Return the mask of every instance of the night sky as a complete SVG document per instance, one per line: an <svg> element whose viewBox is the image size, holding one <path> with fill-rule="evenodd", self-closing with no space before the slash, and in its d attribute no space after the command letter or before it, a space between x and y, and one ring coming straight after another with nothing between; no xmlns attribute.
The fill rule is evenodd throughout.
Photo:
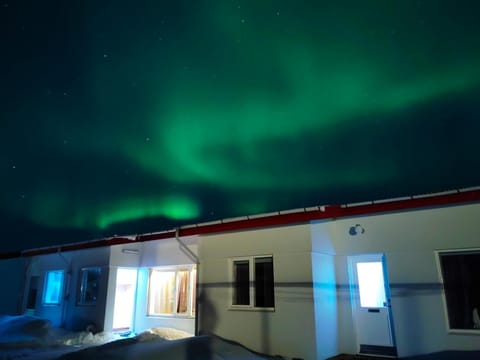
<svg viewBox="0 0 480 360"><path fill-rule="evenodd" d="M0 222L2 230L0 252L118 235L167 230L175 226L230 217L325 204L335 204L396 197L480 185L480 1L322 1L216 0L134 1L114 0L30 1L2 0L0 4L0 179Z"/></svg>

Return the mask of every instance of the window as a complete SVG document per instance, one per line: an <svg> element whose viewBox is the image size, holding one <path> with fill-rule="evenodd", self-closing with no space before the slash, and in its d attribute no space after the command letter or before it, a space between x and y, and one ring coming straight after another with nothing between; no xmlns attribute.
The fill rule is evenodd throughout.
<svg viewBox="0 0 480 360"><path fill-rule="evenodd" d="M64 270L57 270L53 271L48 271L45 273L45 277L43 295L43 304L48 305L57 305L61 303L63 284L64 274Z"/></svg>
<svg viewBox="0 0 480 360"><path fill-rule="evenodd" d="M195 312L196 280L196 266L178 266L180 267L156 268L150 271L149 288L149 294L148 315L169 315L194 316Z"/></svg>
<svg viewBox="0 0 480 360"><path fill-rule="evenodd" d="M448 319L449 328L453 330L473 330L480 331L480 320L479 316L480 310L480 288L479 284L480 274L480 249L476 250L439 252L439 259L443 281Z"/></svg>
<svg viewBox="0 0 480 360"><path fill-rule="evenodd" d="M98 297L100 276L101 274L101 270L98 266L94 268L85 268L81 270L80 275L80 285L78 299L77 303L80 305L94 305L96 302Z"/></svg>
<svg viewBox="0 0 480 360"><path fill-rule="evenodd" d="M383 265L381 261L370 262L357 262L357 268L358 286L360 301L360 306L363 308L377 308L384 307L386 303L385 283L383 271Z"/></svg>
<svg viewBox="0 0 480 360"><path fill-rule="evenodd" d="M237 258L231 260L232 280L232 308L249 308L274 309L274 287L273 264L273 256L256 256L254 257Z"/></svg>

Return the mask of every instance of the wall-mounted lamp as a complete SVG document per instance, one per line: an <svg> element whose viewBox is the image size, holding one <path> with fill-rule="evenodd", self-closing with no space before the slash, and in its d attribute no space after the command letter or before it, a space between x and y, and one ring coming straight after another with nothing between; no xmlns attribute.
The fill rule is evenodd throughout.
<svg viewBox="0 0 480 360"><path fill-rule="evenodd" d="M133 254L137 255L139 254L139 250L137 249L131 249L125 248L127 249L122 249L122 253L129 254Z"/></svg>
<svg viewBox="0 0 480 360"><path fill-rule="evenodd" d="M355 225L350 227L349 231L349 235L354 236L365 233L365 229L359 224L357 224Z"/></svg>

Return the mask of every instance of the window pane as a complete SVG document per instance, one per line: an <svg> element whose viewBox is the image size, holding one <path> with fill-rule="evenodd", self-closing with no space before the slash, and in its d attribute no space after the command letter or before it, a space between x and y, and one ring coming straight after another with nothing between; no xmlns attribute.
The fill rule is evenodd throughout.
<svg viewBox="0 0 480 360"><path fill-rule="evenodd" d="M480 253L476 252L464 252L462 253L448 253L440 255L440 261L442 274L443 278L449 324L451 329L480 329L480 321L479 317L480 309L480 288L478 279L480 278Z"/></svg>
<svg viewBox="0 0 480 360"><path fill-rule="evenodd" d="M362 263L357 263L358 287L359 285L360 303L361 307L384 307L386 300L384 279L383 272L383 266L382 262L366 262Z"/></svg>
<svg viewBox="0 0 480 360"><path fill-rule="evenodd" d="M63 283L63 273L62 269L57 271L50 271L46 272L45 279L45 285L43 297L43 302L46 304L60 304L61 299L61 295Z"/></svg>
<svg viewBox="0 0 480 360"><path fill-rule="evenodd" d="M262 258L255 258L255 307L274 307L274 289L273 266L273 261L272 257L266 257Z"/></svg>
<svg viewBox="0 0 480 360"><path fill-rule="evenodd" d="M177 301L176 312L180 314L186 314L188 310L188 296L189 274L189 270L178 270L177 273L177 281L176 285L177 297Z"/></svg>
<svg viewBox="0 0 480 360"><path fill-rule="evenodd" d="M233 266L234 275L233 294L233 305L250 305L250 300L249 277L249 260L242 260L240 261L234 261Z"/></svg>
<svg viewBox="0 0 480 360"><path fill-rule="evenodd" d="M149 314L173 314L175 309L175 271L162 271L154 270L151 272L150 283L150 291Z"/></svg>
<svg viewBox="0 0 480 360"><path fill-rule="evenodd" d="M91 268L87 269L82 269L82 280L80 292L81 292L79 302L82 304L94 304L98 298L99 284L101 269L99 268Z"/></svg>

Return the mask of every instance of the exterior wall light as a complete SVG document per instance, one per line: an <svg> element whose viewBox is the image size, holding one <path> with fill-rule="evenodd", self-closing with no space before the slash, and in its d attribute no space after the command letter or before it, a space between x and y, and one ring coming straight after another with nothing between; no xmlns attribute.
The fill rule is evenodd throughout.
<svg viewBox="0 0 480 360"><path fill-rule="evenodd" d="M359 224L356 224L356 225L350 227L349 230L349 235L354 236L358 235L359 234L363 234L365 233L365 229Z"/></svg>

